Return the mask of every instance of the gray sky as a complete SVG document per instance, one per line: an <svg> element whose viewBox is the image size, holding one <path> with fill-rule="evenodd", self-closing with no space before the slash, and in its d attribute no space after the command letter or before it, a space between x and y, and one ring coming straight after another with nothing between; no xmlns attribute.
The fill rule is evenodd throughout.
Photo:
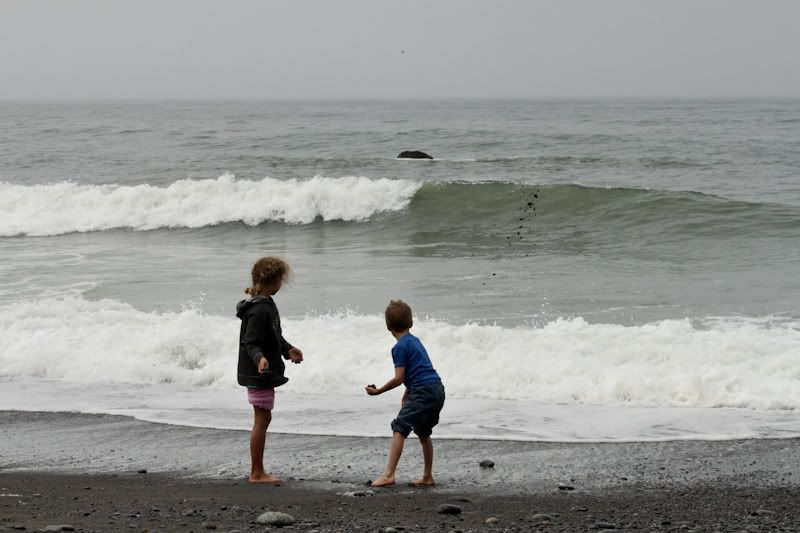
<svg viewBox="0 0 800 533"><path fill-rule="evenodd" d="M321 0L317 1L183 0L0 0L0 99L311 98L540 97L800 97L800 0L518 0Z"/></svg>

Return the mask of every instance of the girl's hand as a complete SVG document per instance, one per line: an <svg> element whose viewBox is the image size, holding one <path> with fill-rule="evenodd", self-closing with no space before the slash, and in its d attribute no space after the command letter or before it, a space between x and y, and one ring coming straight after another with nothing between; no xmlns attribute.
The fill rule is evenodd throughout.
<svg viewBox="0 0 800 533"><path fill-rule="evenodd" d="M258 370L259 374L262 374L268 371L269 367L268 361L267 361L266 357L261 357L260 361L259 359Z"/></svg>
<svg viewBox="0 0 800 533"><path fill-rule="evenodd" d="M299 348L293 347L289 349L288 354L290 359L293 363L298 364L303 361L303 353Z"/></svg>
<svg viewBox="0 0 800 533"><path fill-rule="evenodd" d="M380 393L378 389L376 388L374 384L366 385L365 389L368 395L379 395Z"/></svg>

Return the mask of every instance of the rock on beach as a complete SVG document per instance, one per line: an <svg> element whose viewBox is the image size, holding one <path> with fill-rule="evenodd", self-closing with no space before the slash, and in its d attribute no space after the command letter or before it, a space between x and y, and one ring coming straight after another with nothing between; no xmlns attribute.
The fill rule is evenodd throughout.
<svg viewBox="0 0 800 533"><path fill-rule="evenodd" d="M293 524L295 520L293 516L286 513L280 512L271 511L260 514L257 518L256 523L264 525L270 525L280 527L289 526Z"/></svg>
<svg viewBox="0 0 800 533"><path fill-rule="evenodd" d="M463 511L461 507L453 504L442 504L437 507L437 513L442 514L459 514Z"/></svg>

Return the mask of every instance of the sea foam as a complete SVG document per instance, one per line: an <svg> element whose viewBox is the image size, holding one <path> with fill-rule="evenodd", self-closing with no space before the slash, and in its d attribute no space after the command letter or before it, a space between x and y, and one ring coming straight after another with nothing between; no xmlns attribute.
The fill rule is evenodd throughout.
<svg viewBox="0 0 800 533"><path fill-rule="evenodd" d="M145 184L133 186L113 185L84 185L68 182L39 185L18 185L0 182L0 236L42 236L125 228L137 230L183 227L193 228L235 222L257 225L271 220L292 224L308 224L319 218L325 220L362 221L379 212L400 210L406 207L421 184L417 182L352 176L339 178L317 177L306 180L280 180L268 178L258 181L238 180L230 173L215 179L179 180L163 188Z"/></svg>
<svg viewBox="0 0 800 533"><path fill-rule="evenodd" d="M504 327L476 324L453 324L419 317L413 331L422 339L446 385L449 398L532 401L550 404L581 404L648 407L741 407L760 410L790 410L800 408L800 331L797 324L752 319L668 320L637 326L588 323L580 318L555 320L541 327ZM90 301L79 297L59 300L32 301L0 306L0 378L16 382L58 381L81 385L163 385L182 390L234 390L239 321L235 318L205 314L195 309L172 312L145 312L113 300ZM306 363L289 368L292 392L346 396L363 394L364 383L377 383L393 375L390 352L393 342L379 316L346 313L283 319L285 337L305 350Z"/></svg>

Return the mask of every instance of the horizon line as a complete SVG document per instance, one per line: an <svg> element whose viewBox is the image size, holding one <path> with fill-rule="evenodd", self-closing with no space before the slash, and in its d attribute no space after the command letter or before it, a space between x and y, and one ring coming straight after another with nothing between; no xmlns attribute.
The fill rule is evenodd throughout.
<svg viewBox="0 0 800 533"><path fill-rule="evenodd" d="M305 97L278 96L262 97L177 97L173 96L153 97L90 97L86 98L56 97L27 98L23 97L0 97L0 103L107 103L206 103L211 102L220 103L271 102L371 102L462 101L630 101L634 100L645 101L711 101L800 100L800 95L791 95L707 96L671 96L663 95L641 96L586 96L569 95L565 96L458 96L402 97L394 96L334 97L311 96Z"/></svg>

